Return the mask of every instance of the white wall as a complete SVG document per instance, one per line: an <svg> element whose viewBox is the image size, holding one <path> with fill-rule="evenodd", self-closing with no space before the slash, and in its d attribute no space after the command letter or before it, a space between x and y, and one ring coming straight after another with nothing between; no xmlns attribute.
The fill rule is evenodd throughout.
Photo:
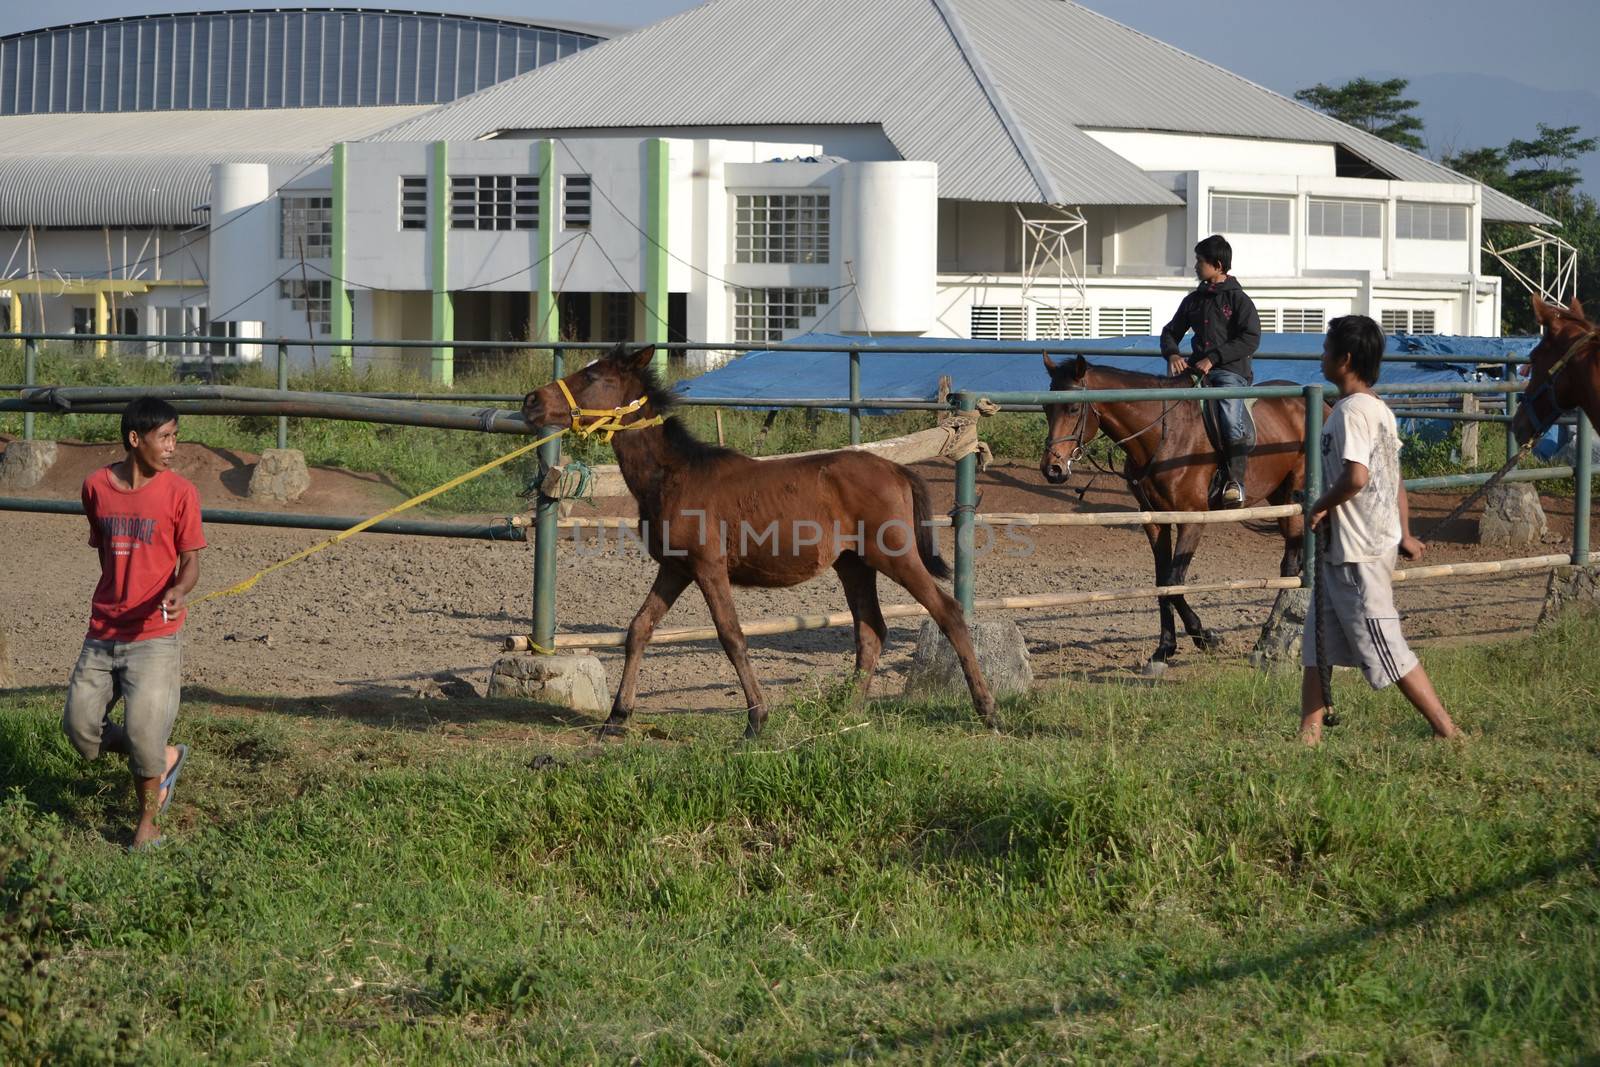
<svg viewBox="0 0 1600 1067"><path fill-rule="evenodd" d="M1336 172L1335 148L1331 145L1231 137L1147 131L1085 129L1085 133L1145 171L1189 171L1202 170L1302 176L1334 176Z"/></svg>

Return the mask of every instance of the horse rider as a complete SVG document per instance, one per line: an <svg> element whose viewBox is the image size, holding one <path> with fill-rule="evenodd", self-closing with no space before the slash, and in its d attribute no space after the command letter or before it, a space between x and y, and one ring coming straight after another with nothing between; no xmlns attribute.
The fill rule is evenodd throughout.
<svg viewBox="0 0 1600 1067"><path fill-rule="evenodd" d="M1231 273L1232 247L1222 235L1212 235L1196 244L1194 270L1199 284L1195 291L1186 296L1161 335L1161 350L1172 376L1189 375L1212 387L1249 386L1253 381L1251 355L1259 348L1261 329L1259 315L1254 303ZM1243 507L1248 457L1255 444L1254 427L1243 399L1211 400L1224 449L1224 482L1219 499L1224 507ZM1192 330L1191 354L1186 358L1180 354L1180 341Z"/></svg>

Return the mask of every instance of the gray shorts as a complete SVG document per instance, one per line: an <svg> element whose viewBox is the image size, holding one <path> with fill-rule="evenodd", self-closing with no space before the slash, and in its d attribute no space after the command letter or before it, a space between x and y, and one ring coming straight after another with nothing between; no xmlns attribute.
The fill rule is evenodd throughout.
<svg viewBox="0 0 1600 1067"><path fill-rule="evenodd" d="M1323 635L1324 652L1330 665L1359 667L1373 689L1381 689L1401 679L1419 664L1401 633L1399 613L1394 604L1391 579L1392 567L1385 562L1335 563L1319 565L1320 614L1328 622ZM1302 639L1302 663L1309 668L1318 666L1316 627L1319 611L1309 612Z"/></svg>
<svg viewBox="0 0 1600 1067"><path fill-rule="evenodd" d="M177 634L130 643L86 639L69 682L62 729L80 754L91 760L106 752L126 753L132 773L139 778L161 777L166 771L166 747L178 711L181 687L179 638ZM110 710L120 697L123 702L123 724L111 721Z"/></svg>

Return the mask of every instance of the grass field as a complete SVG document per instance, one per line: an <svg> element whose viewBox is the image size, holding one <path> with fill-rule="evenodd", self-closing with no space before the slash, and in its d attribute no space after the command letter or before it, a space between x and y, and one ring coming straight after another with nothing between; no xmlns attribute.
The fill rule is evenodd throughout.
<svg viewBox="0 0 1600 1067"><path fill-rule="evenodd" d="M1155 687L1071 680L1003 708L1013 733L997 739L977 729L966 706L882 702L854 711L827 685L775 712L766 738L744 746L735 716L646 716L627 741L597 747L577 722L507 703L299 701L190 692L176 736L194 746L160 853L124 854L131 799L117 763L81 764L58 734L58 690L0 695L0 1063L578 1062L727 1063L1138 1061L1428 1064L1590 1062L1600 1053L1600 664L1600 621L1570 620L1527 641L1428 653L1427 664L1470 743L1435 743L1404 703L1341 674L1337 694L1346 720L1315 753L1294 745L1296 681L1224 666L1193 683Z"/></svg>

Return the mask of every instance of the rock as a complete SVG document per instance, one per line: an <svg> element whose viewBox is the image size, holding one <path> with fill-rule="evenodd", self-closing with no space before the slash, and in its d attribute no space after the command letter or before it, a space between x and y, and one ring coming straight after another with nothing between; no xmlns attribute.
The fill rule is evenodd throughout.
<svg viewBox="0 0 1600 1067"><path fill-rule="evenodd" d="M599 660L591 655L542 655L526 653L515 653L500 657L492 667L487 696L494 698L524 698L586 712L600 712L609 708L609 689L604 669Z"/></svg>
<svg viewBox="0 0 1600 1067"><path fill-rule="evenodd" d="M1025 642L1015 621L1010 618L978 622L970 627L980 671L995 697L1026 692L1031 685L1033 676ZM969 690L953 648L932 619L925 619L921 627L904 688L905 695L912 697L943 696L968 696Z"/></svg>
<svg viewBox="0 0 1600 1067"><path fill-rule="evenodd" d="M287 503L297 500L310 486L310 479L303 453L293 449L267 449L262 454L251 475L248 490L249 499L262 502Z"/></svg>
<svg viewBox="0 0 1600 1067"><path fill-rule="evenodd" d="M1555 568L1550 575L1543 607L1536 625L1542 627L1554 622L1568 608L1590 612L1600 610L1600 568L1567 565Z"/></svg>
<svg viewBox="0 0 1600 1067"><path fill-rule="evenodd" d="M1539 543L1548 530L1547 522L1534 487L1527 483L1502 483L1490 488L1485 495L1483 511L1479 521L1478 543L1485 545L1520 547Z"/></svg>
<svg viewBox="0 0 1600 1067"><path fill-rule="evenodd" d="M442 672L433 676L433 681L438 687L441 694L445 697L451 699L474 699L480 696L475 686L469 681L451 672Z"/></svg>
<svg viewBox="0 0 1600 1067"><path fill-rule="evenodd" d="M53 441L34 441L12 440L0 458L0 491L18 491L32 488L40 482L57 457L57 444Z"/></svg>
<svg viewBox="0 0 1600 1067"><path fill-rule="evenodd" d="M1303 630L1309 611L1311 591L1303 588L1280 590L1267 620L1249 657L1250 664L1260 670L1300 669Z"/></svg>

